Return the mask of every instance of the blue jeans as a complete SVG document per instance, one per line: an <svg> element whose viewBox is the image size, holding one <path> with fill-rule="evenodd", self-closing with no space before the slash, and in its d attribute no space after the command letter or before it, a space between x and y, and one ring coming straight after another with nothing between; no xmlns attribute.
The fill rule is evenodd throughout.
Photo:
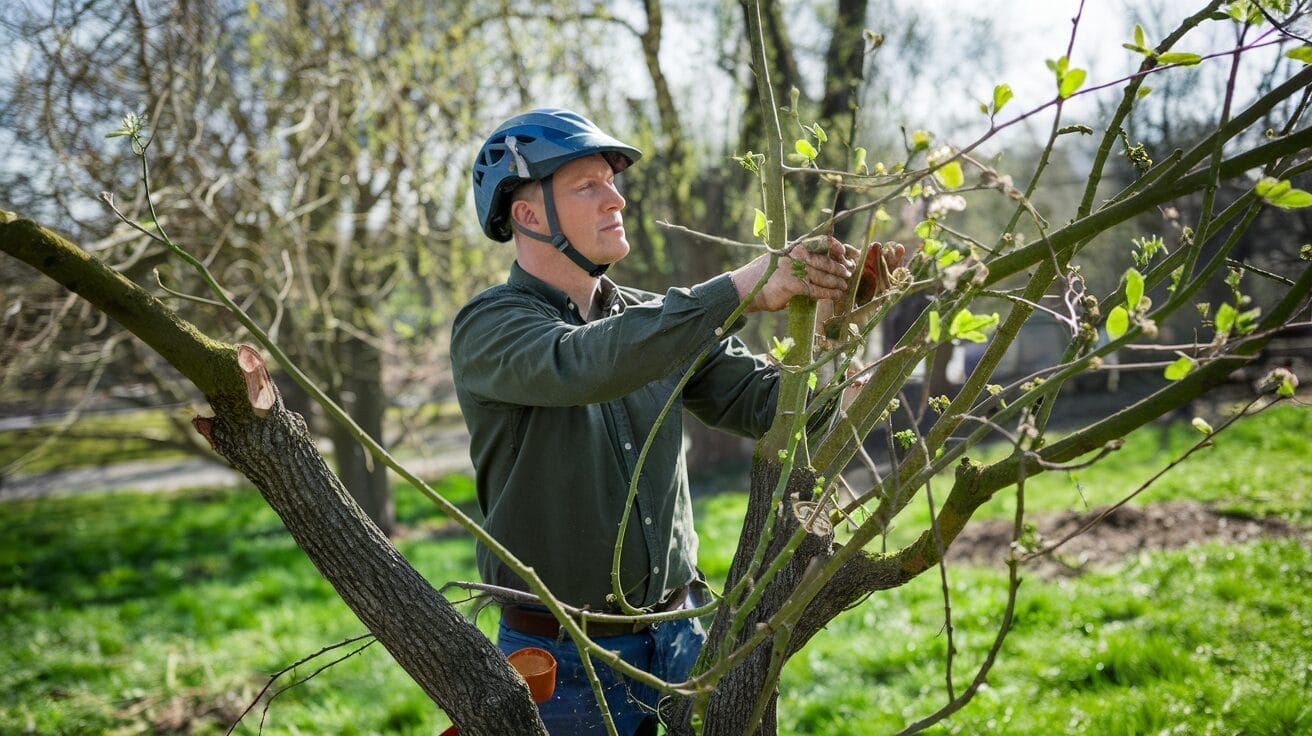
<svg viewBox="0 0 1312 736"><path fill-rule="evenodd" d="M605 727L592 687L573 641L567 635L561 640L524 634L507 628L503 621L498 632L498 646L505 655L525 647L538 647L551 653L557 661L556 687L552 698L539 706L540 714L549 733L555 736L579 734L605 734ZM597 643L609 650L618 652L623 660L669 683L686 680L706 638L700 622L694 618L657 623L640 633L596 639ZM593 663L604 690L607 703L619 734L632 734L646 717L655 716L661 693L655 689L625 678L594 658Z"/></svg>

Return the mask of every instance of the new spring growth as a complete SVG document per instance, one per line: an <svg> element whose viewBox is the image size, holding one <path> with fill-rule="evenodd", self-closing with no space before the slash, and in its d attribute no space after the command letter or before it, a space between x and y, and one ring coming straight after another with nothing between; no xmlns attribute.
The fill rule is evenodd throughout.
<svg viewBox="0 0 1312 736"><path fill-rule="evenodd" d="M903 449L907 449L914 445L916 441L915 431L909 429L905 429L894 433L893 437Z"/></svg>
<svg viewBox="0 0 1312 736"><path fill-rule="evenodd" d="M1290 370L1282 367L1272 370L1263 380L1263 387L1274 387L1278 396L1289 398L1294 397L1299 383L1298 377Z"/></svg>

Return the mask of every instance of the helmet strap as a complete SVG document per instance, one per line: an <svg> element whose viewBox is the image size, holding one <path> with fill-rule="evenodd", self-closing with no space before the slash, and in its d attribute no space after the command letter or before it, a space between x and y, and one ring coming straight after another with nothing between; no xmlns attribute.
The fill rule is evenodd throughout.
<svg viewBox="0 0 1312 736"><path fill-rule="evenodd" d="M607 271L609 264L599 265L586 258L567 239L559 227L552 187L552 176L547 176L540 180L543 193L547 222L550 235L546 235L528 229L518 223L513 217L510 218L513 229L529 237L549 244L567 257L575 264L594 278L599 277Z"/></svg>

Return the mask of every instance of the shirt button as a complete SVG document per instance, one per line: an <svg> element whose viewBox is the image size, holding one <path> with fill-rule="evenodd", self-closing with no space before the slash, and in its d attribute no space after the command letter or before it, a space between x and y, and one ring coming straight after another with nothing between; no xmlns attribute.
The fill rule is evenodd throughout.
<svg viewBox="0 0 1312 736"><path fill-rule="evenodd" d="M632 450L632 444L628 442L624 442L624 449L627 450Z"/></svg>
<svg viewBox="0 0 1312 736"><path fill-rule="evenodd" d="M661 572L659 566L654 566L653 569L653 574Z"/></svg>
<svg viewBox="0 0 1312 736"><path fill-rule="evenodd" d="M653 522L652 518L649 516L644 518L644 523L647 525L651 525Z"/></svg>

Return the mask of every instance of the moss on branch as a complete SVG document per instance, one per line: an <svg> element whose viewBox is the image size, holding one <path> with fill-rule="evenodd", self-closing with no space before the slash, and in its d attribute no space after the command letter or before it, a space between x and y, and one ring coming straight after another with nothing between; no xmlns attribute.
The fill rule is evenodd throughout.
<svg viewBox="0 0 1312 736"><path fill-rule="evenodd" d="M151 347L200 389L217 411L249 411L245 381L237 366L237 346L210 339L156 297L74 244L32 220L0 210L0 250L26 263L87 301Z"/></svg>

